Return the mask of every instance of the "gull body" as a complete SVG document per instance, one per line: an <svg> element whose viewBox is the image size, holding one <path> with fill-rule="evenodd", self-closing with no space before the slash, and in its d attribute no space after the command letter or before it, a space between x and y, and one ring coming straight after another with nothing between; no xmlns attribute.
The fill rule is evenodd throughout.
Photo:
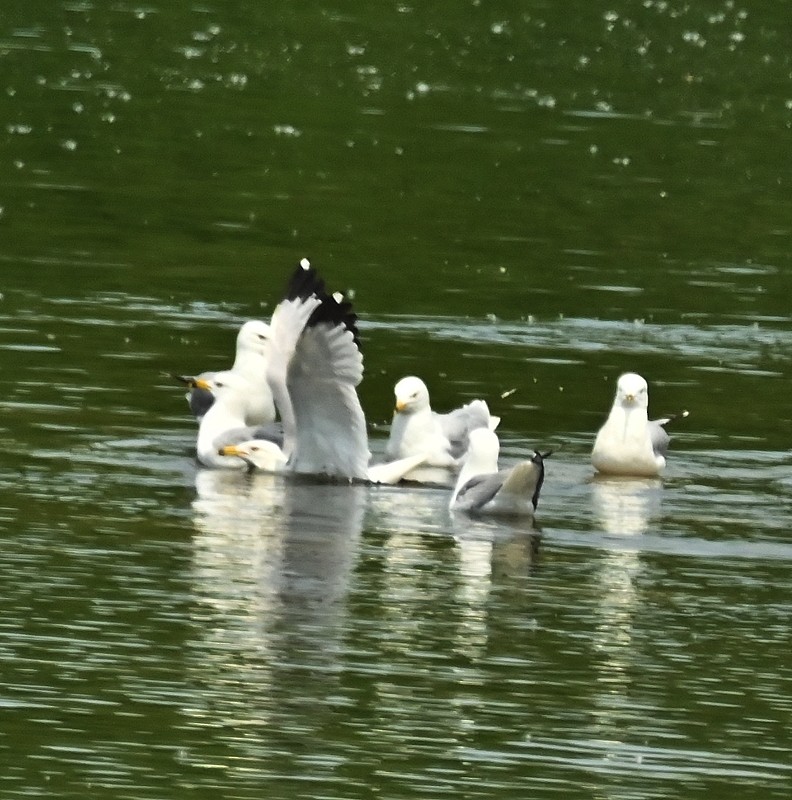
<svg viewBox="0 0 792 800"><path fill-rule="evenodd" d="M212 378L196 378L196 387L209 393L215 399L200 421L196 447L198 460L206 467L239 469L243 464L237 459L224 456L219 452L223 446L256 438L262 439L265 435L275 439L279 438L274 425L262 426L249 426L246 421L246 401L249 385L245 378L229 369L228 371L215 373Z"/></svg>
<svg viewBox="0 0 792 800"><path fill-rule="evenodd" d="M468 451L449 505L451 511L462 511L472 514L534 517L544 479L544 459L548 456L535 452L531 460L524 460L509 468L498 470L499 441L496 434L484 427L471 431Z"/></svg>
<svg viewBox="0 0 792 800"><path fill-rule="evenodd" d="M357 336L356 319L349 302L342 297L328 294L321 279L304 259L292 275L283 300L276 307L270 324L269 353L266 377L282 426L282 440L279 444L280 455L267 445L270 470L365 481L370 456L364 415L355 389L363 376L363 363ZM258 430L245 425L244 402L244 380L241 376L224 374L221 381L213 381L216 400L202 420L198 435L198 458L205 466L241 468L245 463L242 456L228 447L259 438Z"/></svg>
<svg viewBox="0 0 792 800"><path fill-rule="evenodd" d="M604 474L645 477L654 477L662 473L666 464L665 456L670 439L664 427L673 417L652 420L648 420L648 384L643 377L635 373L625 373L618 379L615 397L609 416L597 435L592 452L592 463L597 471Z"/></svg>
<svg viewBox="0 0 792 800"><path fill-rule="evenodd" d="M282 449L273 441L253 439L235 444L231 444L221 447L218 455L225 456L234 456L242 460L252 470L271 473L278 473L287 471L287 459ZM366 472L366 481L373 484L382 484L393 485L403 479L404 475L421 464L423 459L421 456L413 456L391 462L369 465Z"/></svg>
<svg viewBox="0 0 792 800"><path fill-rule="evenodd" d="M421 453L425 455L424 465L432 467L443 467L454 471L458 469L461 457L467 450L469 433L476 428L487 428L494 430L499 422L499 418L491 416L484 400L476 400L447 414L438 414L432 410L427 386L419 377L407 376L399 381L394 388L396 404L389 437L385 451L386 457L393 460L412 456Z"/></svg>
<svg viewBox="0 0 792 800"><path fill-rule="evenodd" d="M231 368L221 373L231 372L245 379L248 383L244 401L244 416L247 425L259 425L273 422L275 418L275 409L272 394L266 378L270 345L270 327L266 322L259 320L249 320L241 326L237 335L235 360ZM204 372L197 376L177 376L178 380L188 385L187 399L191 410L199 423L214 401L214 396L211 390L199 385L199 381L212 381L220 372Z"/></svg>

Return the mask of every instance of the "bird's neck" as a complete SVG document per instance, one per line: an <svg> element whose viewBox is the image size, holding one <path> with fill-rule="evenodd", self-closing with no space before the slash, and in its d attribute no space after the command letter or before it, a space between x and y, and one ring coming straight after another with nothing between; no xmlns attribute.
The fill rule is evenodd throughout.
<svg viewBox="0 0 792 800"><path fill-rule="evenodd" d="M213 453L216 439L226 431L245 426L244 416L241 409L236 404L216 400L204 416L201 422L197 440L197 447L199 454L206 454Z"/></svg>

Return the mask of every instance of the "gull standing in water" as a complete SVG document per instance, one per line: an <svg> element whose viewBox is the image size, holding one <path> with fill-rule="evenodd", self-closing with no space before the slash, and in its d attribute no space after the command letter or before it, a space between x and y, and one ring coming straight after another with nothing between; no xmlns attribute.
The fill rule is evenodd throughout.
<svg viewBox="0 0 792 800"><path fill-rule="evenodd" d="M453 511L462 511L472 514L480 514L510 516L534 516L544 479L544 461L551 453L542 454L537 451L530 460L524 460L509 468L498 470L499 442L497 435L487 428L479 428L470 432L467 454L448 507Z"/></svg>
<svg viewBox="0 0 792 800"><path fill-rule="evenodd" d="M251 426L274 422L275 416L275 409L271 391L266 380L266 373L269 357L270 327L266 322L259 320L249 320L241 326L237 335L235 360L230 369L222 372L204 372L197 376L176 375L175 378L188 386L187 399L191 410L199 423L214 401L215 397L207 384L215 380L217 376L232 373L245 379L248 383L244 404L244 413L245 423Z"/></svg>
<svg viewBox="0 0 792 800"><path fill-rule="evenodd" d="M646 477L655 477L663 471L666 463L665 457L670 439L665 427L676 415L650 421L648 417L648 384L643 377L635 373L625 373L618 379L615 397L609 416L597 435L592 452L592 464L599 473L614 475ZM678 416L686 417L689 413L685 411Z"/></svg>

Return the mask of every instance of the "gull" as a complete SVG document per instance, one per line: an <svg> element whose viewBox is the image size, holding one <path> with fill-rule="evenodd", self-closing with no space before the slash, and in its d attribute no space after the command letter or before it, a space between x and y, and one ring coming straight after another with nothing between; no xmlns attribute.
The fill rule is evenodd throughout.
<svg viewBox="0 0 792 800"><path fill-rule="evenodd" d="M495 429L500 421L498 417L491 416L486 401L475 400L447 414L438 414L432 410L427 386L419 377L409 376L399 380L394 389L396 404L388 442L385 451L386 457L393 460L423 453L425 457L425 465L433 467L443 467L453 470L458 469L460 457L466 452L470 431L479 428Z"/></svg>
<svg viewBox="0 0 792 800"><path fill-rule="evenodd" d="M363 362L357 334L356 317L349 301L339 294L328 294L323 281L304 258L291 277L284 298L275 309L270 324L270 348L266 377L282 426L283 438L280 447L285 463L281 466L285 472L317 475L352 480L366 480L369 458L366 423L356 390L363 376ZM244 463L239 457L223 452L223 448L259 437L244 422L242 392L236 379L225 375L218 388L215 403L202 420L198 435L198 458L204 466L240 468Z"/></svg>
<svg viewBox="0 0 792 800"><path fill-rule="evenodd" d="M241 375L231 370L214 373L212 377L199 377L195 379L196 388L212 397L213 401L201 419L198 432L196 449L198 459L204 466L216 468L238 468L243 465L237 460L223 457L219 451L223 446L250 440L263 441L271 438L277 447L282 440L274 425L252 426L248 425L246 416L249 382Z"/></svg>
<svg viewBox="0 0 792 800"><path fill-rule="evenodd" d="M270 327L266 322L259 320L248 320L240 328L237 335L235 360L230 369L222 372L222 376L229 372L242 377L249 382L246 392L244 414L247 425L258 425L273 422L275 418L275 409L271 391L266 380L266 373L269 356ZM206 388L206 382L211 381L220 373L214 372L204 372L197 376L173 376L188 386L187 399L191 410L199 423L214 401L211 389ZM204 386L198 383L203 380Z"/></svg>
<svg viewBox="0 0 792 800"><path fill-rule="evenodd" d="M453 511L462 511L472 514L484 514L508 516L534 516L544 479L544 461L551 453L542 454L536 451L531 459L522 461L509 468L498 470L499 441L497 435L487 428L478 428L470 432L468 450L448 507Z"/></svg>
<svg viewBox="0 0 792 800"><path fill-rule="evenodd" d="M287 460L285 454L275 441L260 439L253 439L226 445L218 449L221 456L234 456L242 460L251 471L279 473L287 470ZM422 464L424 458L421 454L390 462L369 465L366 472L366 481L373 484L394 485L403 479L406 474Z"/></svg>
<svg viewBox="0 0 792 800"><path fill-rule="evenodd" d="M648 418L648 384L643 377L635 373L625 373L618 379L615 397L609 416L597 435L591 457L593 466L600 473L626 476L655 477L663 471L666 463L665 456L670 440L664 426L677 416L687 417L688 412L651 421Z"/></svg>

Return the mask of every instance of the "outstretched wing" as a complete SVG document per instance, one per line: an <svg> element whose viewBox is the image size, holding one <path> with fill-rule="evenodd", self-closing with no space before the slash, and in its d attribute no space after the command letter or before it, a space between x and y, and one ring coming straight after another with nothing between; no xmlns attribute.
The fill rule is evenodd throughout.
<svg viewBox="0 0 792 800"><path fill-rule="evenodd" d="M328 294L315 270L304 261L292 277L285 299L276 309L271 322L273 351L268 372L268 378L284 429L284 450L289 458L288 469L293 472L365 480L369 456L365 418L355 389L363 377L363 360L358 344L356 318L348 301Z"/></svg>

